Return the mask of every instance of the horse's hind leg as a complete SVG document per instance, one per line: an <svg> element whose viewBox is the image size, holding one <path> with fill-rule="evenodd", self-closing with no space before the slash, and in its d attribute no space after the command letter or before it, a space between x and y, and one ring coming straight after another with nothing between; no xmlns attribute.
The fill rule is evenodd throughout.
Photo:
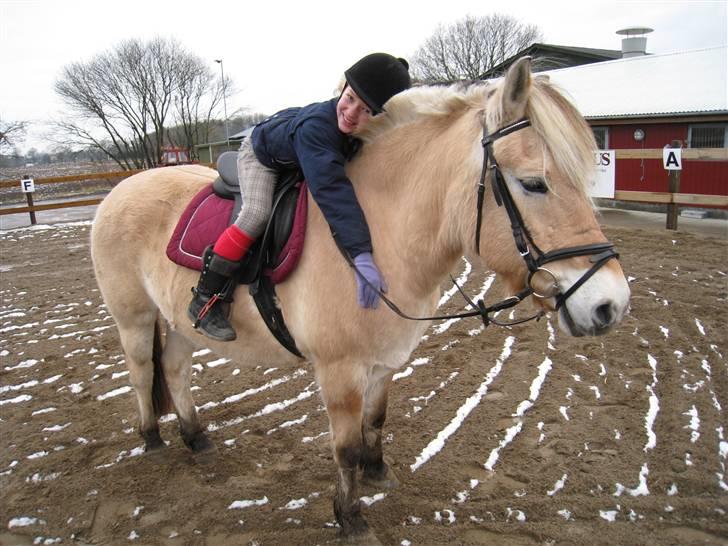
<svg viewBox="0 0 728 546"><path fill-rule="evenodd" d="M398 481L394 473L384 460L382 446L382 431L386 416L389 389L394 371L377 365L371 372L365 395L362 428L363 447L360 463L363 472L362 477L362 482L373 486L390 488L398 486Z"/></svg>
<svg viewBox="0 0 728 546"><path fill-rule="evenodd" d="M181 436L185 444L195 453L210 452L215 448L213 443L207 438L199 421L198 415L190 388L192 373L192 355L194 347L184 336L168 327L164 350L162 354L162 365L171 396L177 411Z"/></svg>
<svg viewBox="0 0 728 546"><path fill-rule="evenodd" d="M153 398L154 372L154 365L153 360L155 344L155 338L159 332L154 330L157 317L156 308L135 313L129 320L116 314L115 318L126 358L126 365L129 371L130 381L135 390L139 407L140 417L139 431L145 442L145 449L149 451L165 446L161 438Z"/></svg>

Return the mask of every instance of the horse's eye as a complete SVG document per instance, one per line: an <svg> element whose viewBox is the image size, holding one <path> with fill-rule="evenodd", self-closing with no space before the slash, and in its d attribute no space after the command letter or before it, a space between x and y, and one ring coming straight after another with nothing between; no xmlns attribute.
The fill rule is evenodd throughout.
<svg viewBox="0 0 728 546"><path fill-rule="evenodd" d="M529 178L527 179L520 179L519 181L522 186L526 191L536 193L545 193L549 190L544 180L540 178Z"/></svg>

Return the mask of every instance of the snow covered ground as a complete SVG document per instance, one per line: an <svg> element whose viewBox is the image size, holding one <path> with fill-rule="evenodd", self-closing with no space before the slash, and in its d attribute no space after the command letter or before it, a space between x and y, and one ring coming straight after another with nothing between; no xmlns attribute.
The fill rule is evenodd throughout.
<svg viewBox="0 0 728 546"><path fill-rule="evenodd" d="M728 431L725 408L728 403L726 243L720 240L616 228L608 235L617 242L633 293L632 312L614 333L598 339L566 339L553 318L505 330L459 319L434 322L408 364L393 379L384 448L402 484L395 490L361 492L368 518L383 543L404 544L489 541L496 543L556 542L642 544L649 535L659 543L718 543L728 535ZM45 544L74 540L113 542L194 541L199 534L210 543L320 542L333 539L330 499L335 470L328 444L328 424L311 368L246 367L203 349L194 355L194 394L203 420L220 451L214 463L202 466L192 461L178 438L174 415L164 418L163 435L170 445L161 461L142 456L141 441L135 430L136 404L115 328L95 286L87 248L89 222L1 231L0 332L0 482L5 497L0 512L6 530L0 541ZM464 261L456 275L470 296L493 301L502 295L496 278ZM456 312L465 306L452 288L444 286L439 309Z"/></svg>

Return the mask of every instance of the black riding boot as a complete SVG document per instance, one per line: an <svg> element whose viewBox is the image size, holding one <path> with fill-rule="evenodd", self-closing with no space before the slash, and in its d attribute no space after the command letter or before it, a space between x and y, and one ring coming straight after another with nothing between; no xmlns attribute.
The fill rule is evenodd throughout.
<svg viewBox="0 0 728 546"><path fill-rule="evenodd" d="M227 319L221 300L228 287L226 286L236 272L240 262L228 260L213 252L212 247L208 247L203 254L203 268L197 288L192 288L193 298L188 309L188 316L194 323L194 327L200 329L206 336L219 341L233 341L237 335Z"/></svg>

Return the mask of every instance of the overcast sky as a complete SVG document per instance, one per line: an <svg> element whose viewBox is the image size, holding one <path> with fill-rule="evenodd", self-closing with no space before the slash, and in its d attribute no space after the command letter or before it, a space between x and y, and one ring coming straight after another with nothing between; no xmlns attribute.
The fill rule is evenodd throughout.
<svg viewBox="0 0 728 546"><path fill-rule="evenodd" d="M329 98L343 71L360 57L373 51L383 51L408 58L440 24L447 25L467 15L482 16L494 13L510 15L525 23L537 25L543 33L545 43L620 50L622 38L614 33L620 28L641 26L655 29L648 37L647 49L651 54L726 45L728 30L725 0L577 0L511 0L495 2L484 0L362 0L229 1L151 0L0 0L0 119L31 122L31 131L25 148L32 145L43 151L42 122L63 116L62 105L52 89L63 67L72 62L86 61L130 38L174 37L190 52L209 62L212 69L220 71L214 59L222 58L225 75L232 79L238 92L227 101L229 114L241 108L268 114L288 106L301 105Z"/></svg>

